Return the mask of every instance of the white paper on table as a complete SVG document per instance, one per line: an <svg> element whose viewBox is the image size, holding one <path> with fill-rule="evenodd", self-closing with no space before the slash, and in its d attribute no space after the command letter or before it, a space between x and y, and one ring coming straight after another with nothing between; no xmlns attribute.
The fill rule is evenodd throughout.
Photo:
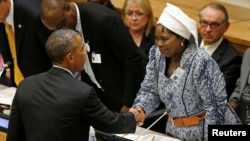
<svg viewBox="0 0 250 141"><path fill-rule="evenodd" d="M0 92L0 104L8 105L11 106L16 90L16 87L6 87L8 88L1 89Z"/></svg>
<svg viewBox="0 0 250 141"><path fill-rule="evenodd" d="M117 136L128 139L132 140L136 140L137 139L139 135L133 134L114 134Z"/></svg>
<svg viewBox="0 0 250 141"><path fill-rule="evenodd" d="M139 136L140 135L130 134L115 134L118 136L128 139L136 141L182 141L176 138L165 136L153 134L147 134Z"/></svg>
<svg viewBox="0 0 250 141"><path fill-rule="evenodd" d="M158 135L154 134L146 134L141 136L135 141L182 141L176 138L165 136Z"/></svg>

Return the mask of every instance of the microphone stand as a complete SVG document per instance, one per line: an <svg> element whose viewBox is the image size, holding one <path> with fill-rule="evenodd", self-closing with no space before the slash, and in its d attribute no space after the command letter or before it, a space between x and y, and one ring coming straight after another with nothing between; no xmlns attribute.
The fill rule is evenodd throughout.
<svg viewBox="0 0 250 141"><path fill-rule="evenodd" d="M142 132L140 133L136 140L137 140L144 134L153 126L161 119L167 114L166 110L161 116L148 127Z"/></svg>

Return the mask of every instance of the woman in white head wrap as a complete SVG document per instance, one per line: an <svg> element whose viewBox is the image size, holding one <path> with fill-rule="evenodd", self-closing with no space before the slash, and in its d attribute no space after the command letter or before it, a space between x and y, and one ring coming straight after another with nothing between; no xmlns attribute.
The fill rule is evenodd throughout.
<svg viewBox="0 0 250 141"><path fill-rule="evenodd" d="M155 34L155 45L150 49L149 61L147 65L147 72L137 96L134 101L134 107L143 111L148 115L155 110L161 101L164 102L169 116L166 128L166 133L175 137L188 141L206 141L207 139L208 125L229 124L241 124L241 123L237 115L227 103L227 95L225 89L225 85L224 78L216 62L205 52L197 47L197 31L196 22L190 18L177 7L168 3L166 8L163 11L157 23Z"/></svg>

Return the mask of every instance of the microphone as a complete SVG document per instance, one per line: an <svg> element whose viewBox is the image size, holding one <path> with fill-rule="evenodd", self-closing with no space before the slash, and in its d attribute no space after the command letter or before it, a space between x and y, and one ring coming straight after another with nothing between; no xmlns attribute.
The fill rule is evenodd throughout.
<svg viewBox="0 0 250 141"><path fill-rule="evenodd" d="M156 120L148 127L142 132L140 133L136 140L140 138L140 136L142 136L144 134L153 126L161 119L167 114L167 111L166 111Z"/></svg>

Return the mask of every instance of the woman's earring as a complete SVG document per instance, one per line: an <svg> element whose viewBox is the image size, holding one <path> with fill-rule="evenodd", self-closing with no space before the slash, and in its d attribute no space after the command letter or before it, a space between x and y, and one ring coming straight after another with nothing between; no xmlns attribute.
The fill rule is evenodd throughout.
<svg viewBox="0 0 250 141"><path fill-rule="evenodd" d="M181 45L183 48L184 45L182 41Z"/></svg>

